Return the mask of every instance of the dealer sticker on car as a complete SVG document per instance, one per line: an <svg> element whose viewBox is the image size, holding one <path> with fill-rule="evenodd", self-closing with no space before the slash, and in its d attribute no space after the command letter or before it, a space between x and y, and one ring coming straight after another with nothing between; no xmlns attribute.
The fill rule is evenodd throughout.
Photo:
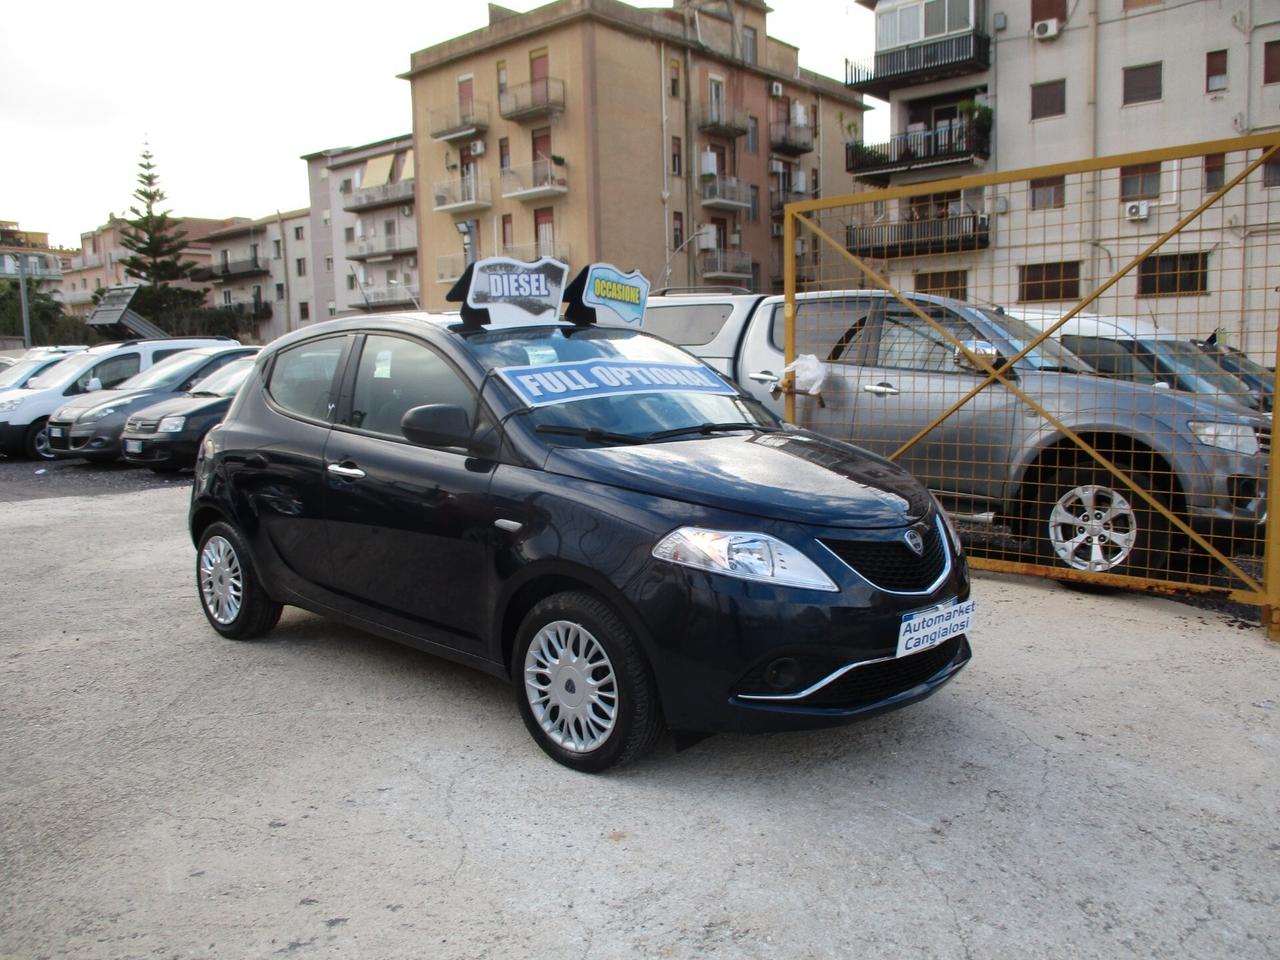
<svg viewBox="0 0 1280 960"><path fill-rule="evenodd" d="M951 601L923 610L904 615L900 628L896 657L900 657L920 652L943 642L951 637L971 630L976 602L971 599L963 603Z"/></svg>

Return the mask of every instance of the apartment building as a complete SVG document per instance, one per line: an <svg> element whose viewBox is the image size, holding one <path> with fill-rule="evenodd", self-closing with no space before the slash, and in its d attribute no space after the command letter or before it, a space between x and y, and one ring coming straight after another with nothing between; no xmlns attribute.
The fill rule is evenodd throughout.
<svg viewBox="0 0 1280 960"><path fill-rule="evenodd" d="M1096 287L1244 166L1238 155L1147 162L1099 176L1093 188L1079 176L948 192L930 190L931 181L1280 130L1280 4L1264 0L858 0L876 15L875 59L846 66L849 89L889 101L891 136L883 143L851 138L845 165L862 189L920 184L919 194L900 201L862 205L845 232L850 251L878 261L889 281L905 289L931 290L971 299L1064 306ZM1222 325L1258 357L1275 356L1275 323L1265 297L1280 281L1265 244L1280 219L1280 164L1270 164L1231 198L1231 210L1210 210L1113 289L1101 305L1106 312L1157 318L1187 334L1205 334ZM1178 269L1174 285L1151 282L1168 263Z"/></svg>
<svg viewBox="0 0 1280 960"><path fill-rule="evenodd" d="M418 227L415 211L415 166L413 137L404 135L360 146L331 149L307 155L310 210L311 258L315 267L313 275L314 306L322 316L412 308L419 304Z"/></svg>
<svg viewBox="0 0 1280 960"><path fill-rule="evenodd" d="M128 228L128 221L111 213L105 224L81 235L81 249L72 256L63 277L62 298L67 314L74 316L86 316L92 309L94 291L114 285L138 281L127 277L121 261L133 255L122 243L123 232ZM200 267L208 266L211 254L207 238L210 233L235 223L237 219L174 218L175 227L186 232L187 247L182 256ZM201 283L181 281L173 285L195 289L203 287Z"/></svg>
<svg viewBox="0 0 1280 960"><path fill-rule="evenodd" d="M18 280L21 275L35 283L40 290L56 296L60 295L64 268L69 265L70 257L76 252L50 246L47 233L20 229L19 222L0 220L0 280Z"/></svg>
<svg viewBox="0 0 1280 960"><path fill-rule="evenodd" d="M521 15L491 4L489 27L412 54L410 70L419 199L417 215L420 260L426 272L421 299L428 308L443 308L445 294L471 258L501 254L527 260L550 254L578 267L598 259L645 272L656 285L733 284L767 291L782 282L781 215L783 205L827 188L848 189L842 158L844 142L862 131L862 97L835 81L799 67L797 49L767 35L767 6L759 0L680 0L673 9L636 8L611 0L559 0ZM803 266L812 252L796 251Z"/></svg>
<svg viewBox="0 0 1280 960"><path fill-rule="evenodd" d="M265 343L316 318L313 281L315 266L311 251L310 209L301 209L253 220L245 220L206 235L210 259L208 265L193 271L193 282L211 285L211 306L234 312L253 323L257 341Z"/></svg>

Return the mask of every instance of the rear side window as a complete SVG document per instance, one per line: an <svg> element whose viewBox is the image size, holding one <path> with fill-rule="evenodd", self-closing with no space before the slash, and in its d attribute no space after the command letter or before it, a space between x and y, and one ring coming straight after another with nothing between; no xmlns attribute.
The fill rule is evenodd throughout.
<svg viewBox="0 0 1280 960"><path fill-rule="evenodd" d="M858 347L866 337L865 330L874 307L874 301L869 298L832 297L798 300L796 304L796 346L798 355L812 354L828 362L855 362L858 358ZM771 332L771 341L776 350L785 351L785 304L778 304L774 311Z"/></svg>
<svg viewBox="0 0 1280 960"><path fill-rule="evenodd" d="M734 309L731 303L700 303L687 305L653 306L646 309L644 321L645 332L661 337L675 344L685 346L698 346L710 343L720 332Z"/></svg>
<svg viewBox="0 0 1280 960"><path fill-rule="evenodd" d="M139 372L141 360L139 353L129 353L104 360L96 364L77 379L72 392L81 393L88 391L90 382L95 378L99 380L103 389L110 389Z"/></svg>
<svg viewBox="0 0 1280 960"><path fill-rule="evenodd" d="M328 420L331 414L334 376L344 347L345 337L333 337L304 343L281 351L275 358L267 385L267 391L276 404L287 411L309 419Z"/></svg>
<svg viewBox="0 0 1280 960"><path fill-rule="evenodd" d="M355 380L350 425L359 429L391 437L402 437L401 420L406 412L415 407L430 404L448 404L462 407L470 419L474 411L475 399L471 387L447 361L432 349L420 342L393 336L371 335L366 338Z"/></svg>
<svg viewBox="0 0 1280 960"><path fill-rule="evenodd" d="M1150 369L1122 342L1114 339L1073 335L1063 335L1060 342L1101 374L1148 384L1154 383L1156 379Z"/></svg>
<svg viewBox="0 0 1280 960"><path fill-rule="evenodd" d="M158 363L167 358L178 354L190 348L191 347L183 347L179 348L159 349L153 352L152 359L153 363Z"/></svg>

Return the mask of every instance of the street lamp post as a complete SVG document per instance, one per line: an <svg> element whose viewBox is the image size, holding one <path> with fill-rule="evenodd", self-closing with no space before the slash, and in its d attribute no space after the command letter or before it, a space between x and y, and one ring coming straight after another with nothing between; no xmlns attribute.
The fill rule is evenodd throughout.
<svg viewBox="0 0 1280 960"><path fill-rule="evenodd" d="M689 237L676 248L672 250L665 263L662 276L662 281L657 285L659 289L665 288L668 282L673 262L676 256L686 247L695 240L700 239L702 235L700 231L695 230Z"/></svg>

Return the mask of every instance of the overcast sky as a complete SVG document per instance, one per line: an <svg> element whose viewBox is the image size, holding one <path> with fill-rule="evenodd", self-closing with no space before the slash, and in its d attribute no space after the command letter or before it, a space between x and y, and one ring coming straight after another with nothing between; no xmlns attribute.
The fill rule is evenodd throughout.
<svg viewBox="0 0 1280 960"><path fill-rule="evenodd" d="M331 147L365 143L411 131L409 84L395 76L408 68L411 53L487 24L487 4L481 0L385 0L373 8L354 3L228 0L196 5L163 0L65 0L57 4L5 2L0 27L0 219L19 221L23 228L48 232L53 243L78 248L80 235L129 208L143 142L150 141L169 207L177 214L203 217L258 216L308 205L303 154ZM769 34L800 47L802 66L842 79L845 56L860 58L873 53L872 14L851 0L772 0ZM504 5L523 11L542 5L542 0L509 0ZM877 110L871 136L885 121Z"/></svg>

